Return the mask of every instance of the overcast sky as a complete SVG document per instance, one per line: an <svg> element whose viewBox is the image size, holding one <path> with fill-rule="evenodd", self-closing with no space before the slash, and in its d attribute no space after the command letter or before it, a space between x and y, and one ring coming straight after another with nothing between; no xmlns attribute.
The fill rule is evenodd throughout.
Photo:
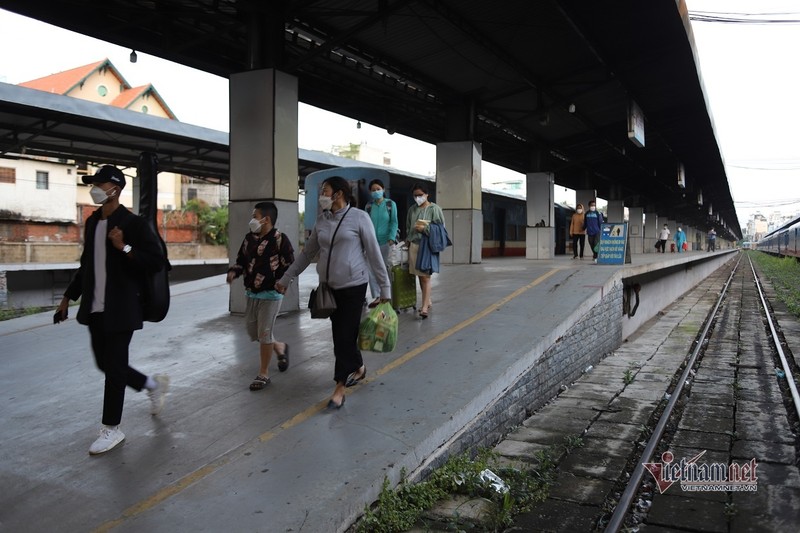
<svg viewBox="0 0 800 533"><path fill-rule="evenodd" d="M800 213L800 145L795 131L800 123L800 69L790 60L800 49L800 23L736 23L696 21L692 23L707 97L741 225L757 210L766 215L778 210L788 215ZM108 58L132 86L152 83L181 121L228 132L228 80L139 53L136 64L129 63L129 50L0 10L0 81L15 84ZM329 151L332 145L363 142L391 153L393 167L425 175L433 175L435 168L435 147L397 134L390 136L382 129L365 124L358 130L354 120L300 105L299 144L302 148ZM691 12L728 13L739 19L800 20L800 3L796 0L686 0ZM517 175L486 164L483 169L484 185ZM558 186L556 200L568 198Z"/></svg>

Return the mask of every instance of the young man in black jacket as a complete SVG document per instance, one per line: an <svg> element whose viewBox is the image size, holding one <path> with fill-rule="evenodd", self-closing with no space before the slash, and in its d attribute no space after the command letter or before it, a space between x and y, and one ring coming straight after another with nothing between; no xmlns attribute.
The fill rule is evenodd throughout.
<svg viewBox="0 0 800 533"><path fill-rule="evenodd" d="M91 195L94 202L101 205L86 221L83 250L79 268L65 293L56 313L56 321L66 320L69 301L81 298L77 316L78 322L89 327L92 348L98 368L105 373L105 382L102 427L99 436L89 448L89 453L95 455L110 451L124 440L125 436L119 428L123 407L125 388L129 386L139 391L147 389L152 403L151 412L155 416L162 410L170 379L165 375L146 376L129 365L129 345L134 331L143 328L143 315L140 297L146 273L158 272L166 264L160 241L144 219L133 214L119 202L119 196L126 183L124 173L114 166L105 165L95 175L83 177L84 183L92 184Z"/></svg>

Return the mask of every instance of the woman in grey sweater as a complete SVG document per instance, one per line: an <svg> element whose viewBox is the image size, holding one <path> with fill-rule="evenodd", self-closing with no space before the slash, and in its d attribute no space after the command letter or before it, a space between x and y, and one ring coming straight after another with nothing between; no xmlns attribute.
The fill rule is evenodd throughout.
<svg viewBox="0 0 800 533"><path fill-rule="evenodd" d="M345 388L356 384L366 377L366 370L358 344L358 334L371 266L380 287L381 301L391 301L391 287L387 270L380 251L371 219L366 212L350 206L351 190L347 181L341 177L335 176L324 180L319 199L320 213L310 236L306 241L303 250L275 286L279 292L284 293L289 284L308 267L314 257L318 254L317 269L320 280L326 280L333 291L337 309L330 317L331 321L335 360L334 378L336 387L328 403L328 408L339 409L345 402ZM330 256L330 270L326 267Z"/></svg>

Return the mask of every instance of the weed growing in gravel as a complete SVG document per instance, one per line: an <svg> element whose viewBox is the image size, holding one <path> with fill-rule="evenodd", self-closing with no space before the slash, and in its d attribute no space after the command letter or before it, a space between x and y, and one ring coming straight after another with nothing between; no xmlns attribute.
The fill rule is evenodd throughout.
<svg viewBox="0 0 800 533"><path fill-rule="evenodd" d="M756 263L763 275L767 277L771 283L779 300L785 304L790 313L800 318L800 262L791 257L780 258L774 257L762 252L749 251L747 255Z"/></svg>
<svg viewBox="0 0 800 533"><path fill-rule="evenodd" d="M501 465L496 454L492 450L481 449L473 459L467 452L452 457L442 466L430 474L426 480L418 483L409 483L403 470L400 483L394 490L389 487L389 478L385 478L378 500L373 506L365 508L364 515L355 528L358 533L398 533L411 529L435 503L454 495L464 495L475 498L483 498L492 502L494 511L482 521L483 531L499 531L511 524L515 515L530 510L532 505L547 498L550 486L553 482L557 456L563 451L567 453L583 445L583 439L578 436L569 436L562 444L551 446L534 454L535 461L530 468L523 470ZM480 475L485 470L489 470L497 475L509 489L505 492L498 491L491 482Z"/></svg>
<svg viewBox="0 0 800 533"><path fill-rule="evenodd" d="M635 376L631 369L626 369L623 375L623 382L627 385L633 383Z"/></svg>

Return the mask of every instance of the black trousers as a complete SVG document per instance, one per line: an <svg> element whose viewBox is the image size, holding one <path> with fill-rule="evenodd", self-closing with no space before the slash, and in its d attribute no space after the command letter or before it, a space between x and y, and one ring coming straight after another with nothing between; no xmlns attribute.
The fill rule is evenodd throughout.
<svg viewBox="0 0 800 533"><path fill-rule="evenodd" d="M585 245L585 234L577 234L573 236L573 251L574 257L578 257L583 258ZM580 253L578 250L578 245L580 248Z"/></svg>
<svg viewBox="0 0 800 533"><path fill-rule="evenodd" d="M594 249L596 245L599 240L600 236L599 234L594 234L596 235L588 235L588 242L590 247L592 251L593 257L595 259L597 259L598 255L594 250Z"/></svg>
<svg viewBox="0 0 800 533"><path fill-rule="evenodd" d="M105 375L105 382L102 423L111 426L119 425L122 415L125 389L128 385L138 391L142 390L146 382L146 376L129 366L129 345L134 331L105 331L103 313L91 313L89 321L89 329L91 340L91 344L97 366Z"/></svg>
<svg viewBox="0 0 800 533"><path fill-rule="evenodd" d="M338 308L331 316L335 361L334 378L335 382L345 382L349 374L358 370L363 364L362 355L358 347L358 334L366 291L368 284L367 283L353 287L332 290Z"/></svg>

